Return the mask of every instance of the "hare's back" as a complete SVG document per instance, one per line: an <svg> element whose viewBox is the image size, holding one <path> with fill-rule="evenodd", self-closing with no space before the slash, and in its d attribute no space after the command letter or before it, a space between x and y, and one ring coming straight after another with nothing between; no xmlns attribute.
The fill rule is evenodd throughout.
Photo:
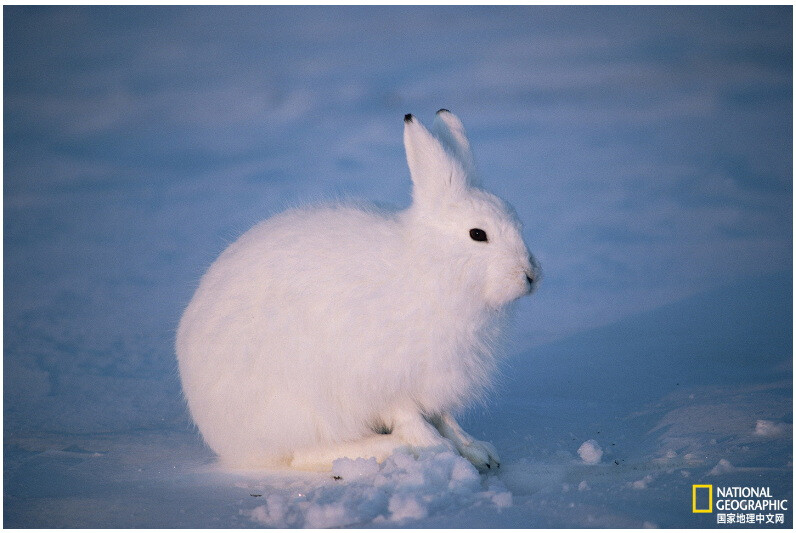
<svg viewBox="0 0 796 533"><path fill-rule="evenodd" d="M293 272L321 272L338 267L350 272L360 261L368 264L396 250L399 227L398 222L391 214L351 207L329 207L290 211L261 222L240 239L245 242L250 241L260 258L268 259L268 266L279 270L282 265L290 267Z"/></svg>
<svg viewBox="0 0 796 533"><path fill-rule="evenodd" d="M402 242L400 222L393 213L364 208L345 206L331 206L290 210L261 222L244 234L221 255L208 272L202 284L216 287L239 301L254 297L287 304L294 298L306 298L343 297L351 291L362 290L373 284L383 283L386 277L394 276L398 261L404 255L399 250Z"/></svg>

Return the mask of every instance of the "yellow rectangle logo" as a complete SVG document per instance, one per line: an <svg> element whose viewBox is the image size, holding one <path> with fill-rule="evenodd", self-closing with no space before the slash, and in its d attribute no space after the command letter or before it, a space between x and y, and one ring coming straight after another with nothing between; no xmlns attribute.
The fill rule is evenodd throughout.
<svg viewBox="0 0 796 533"><path fill-rule="evenodd" d="M692 485L692 513L712 513L713 489L713 485ZM707 505L705 505L705 494L707 497Z"/></svg>

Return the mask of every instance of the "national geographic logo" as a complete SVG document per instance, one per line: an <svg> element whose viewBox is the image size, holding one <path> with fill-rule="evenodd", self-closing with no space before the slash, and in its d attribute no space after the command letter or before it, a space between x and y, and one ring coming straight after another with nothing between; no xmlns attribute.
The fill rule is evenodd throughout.
<svg viewBox="0 0 796 533"><path fill-rule="evenodd" d="M713 513L715 507L717 524L744 524L769 525L784 524L784 512L789 510L789 501L785 499L779 499L773 496L770 487L754 487L746 486L716 487L714 496L714 485L692 485L692 513Z"/></svg>

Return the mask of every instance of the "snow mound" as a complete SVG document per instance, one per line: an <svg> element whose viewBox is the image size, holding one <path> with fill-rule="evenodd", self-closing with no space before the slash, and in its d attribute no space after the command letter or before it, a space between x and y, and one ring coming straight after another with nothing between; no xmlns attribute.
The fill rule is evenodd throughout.
<svg viewBox="0 0 796 533"><path fill-rule="evenodd" d="M642 479L631 482L629 485L632 489L639 490L644 490L648 488L648 486L655 478L651 475L645 475Z"/></svg>
<svg viewBox="0 0 796 533"><path fill-rule="evenodd" d="M722 458L708 473L708 475L719 475L729 473L735 471L735 467L726 459Z"/></svg>
<svg viewBox="0 0 796 533"><path fill-rule="evenodd" d="M584 442L579 448L577 453L585 464L598 464L601 460L603 454L603 450L595 440L591 439Z"/></svg>
<svg viewBox="0 0 796 533"><path fill-rule="evenodd" d="M754 434L761 437L776 438L782 437L792 433L792 425L787 423L767 420L757 420Z"/></svg>
<svg viewBox="0 0 796 533"><path fill-rule="evenodd" d="M357 526L370 523L384 525L402 524L412 520L422 519L447 510L484 505L494 506L499 509L512 506L512 495L495 475L483 478L467 460L451 452L436 453L426 452L417 457L401 453L395 454L380 464L374 459L339 459L334 462L330 483L297 493L275 491L263 496L265 504L240 512L263 526L280 528L295 527L320 528Z"/></svg>

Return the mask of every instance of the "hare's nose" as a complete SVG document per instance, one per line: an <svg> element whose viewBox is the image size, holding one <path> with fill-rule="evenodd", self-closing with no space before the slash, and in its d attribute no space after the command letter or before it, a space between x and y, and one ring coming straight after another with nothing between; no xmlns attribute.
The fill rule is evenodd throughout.
<svg viewBox="0 0 796 533"><path fill-rule="evenodd" d="M524 270L528 294L533 293L536 289L542 276L542 272L538 263L533 256L528 255L528 263L523 270Z"/></svg>
<svg viewBox="0 0 796 533"><path fill-rule="evenodd" d="M539 276L536 272L526 272L525 276L527 287L527 294L532 294L536 290Z"/></svg>

